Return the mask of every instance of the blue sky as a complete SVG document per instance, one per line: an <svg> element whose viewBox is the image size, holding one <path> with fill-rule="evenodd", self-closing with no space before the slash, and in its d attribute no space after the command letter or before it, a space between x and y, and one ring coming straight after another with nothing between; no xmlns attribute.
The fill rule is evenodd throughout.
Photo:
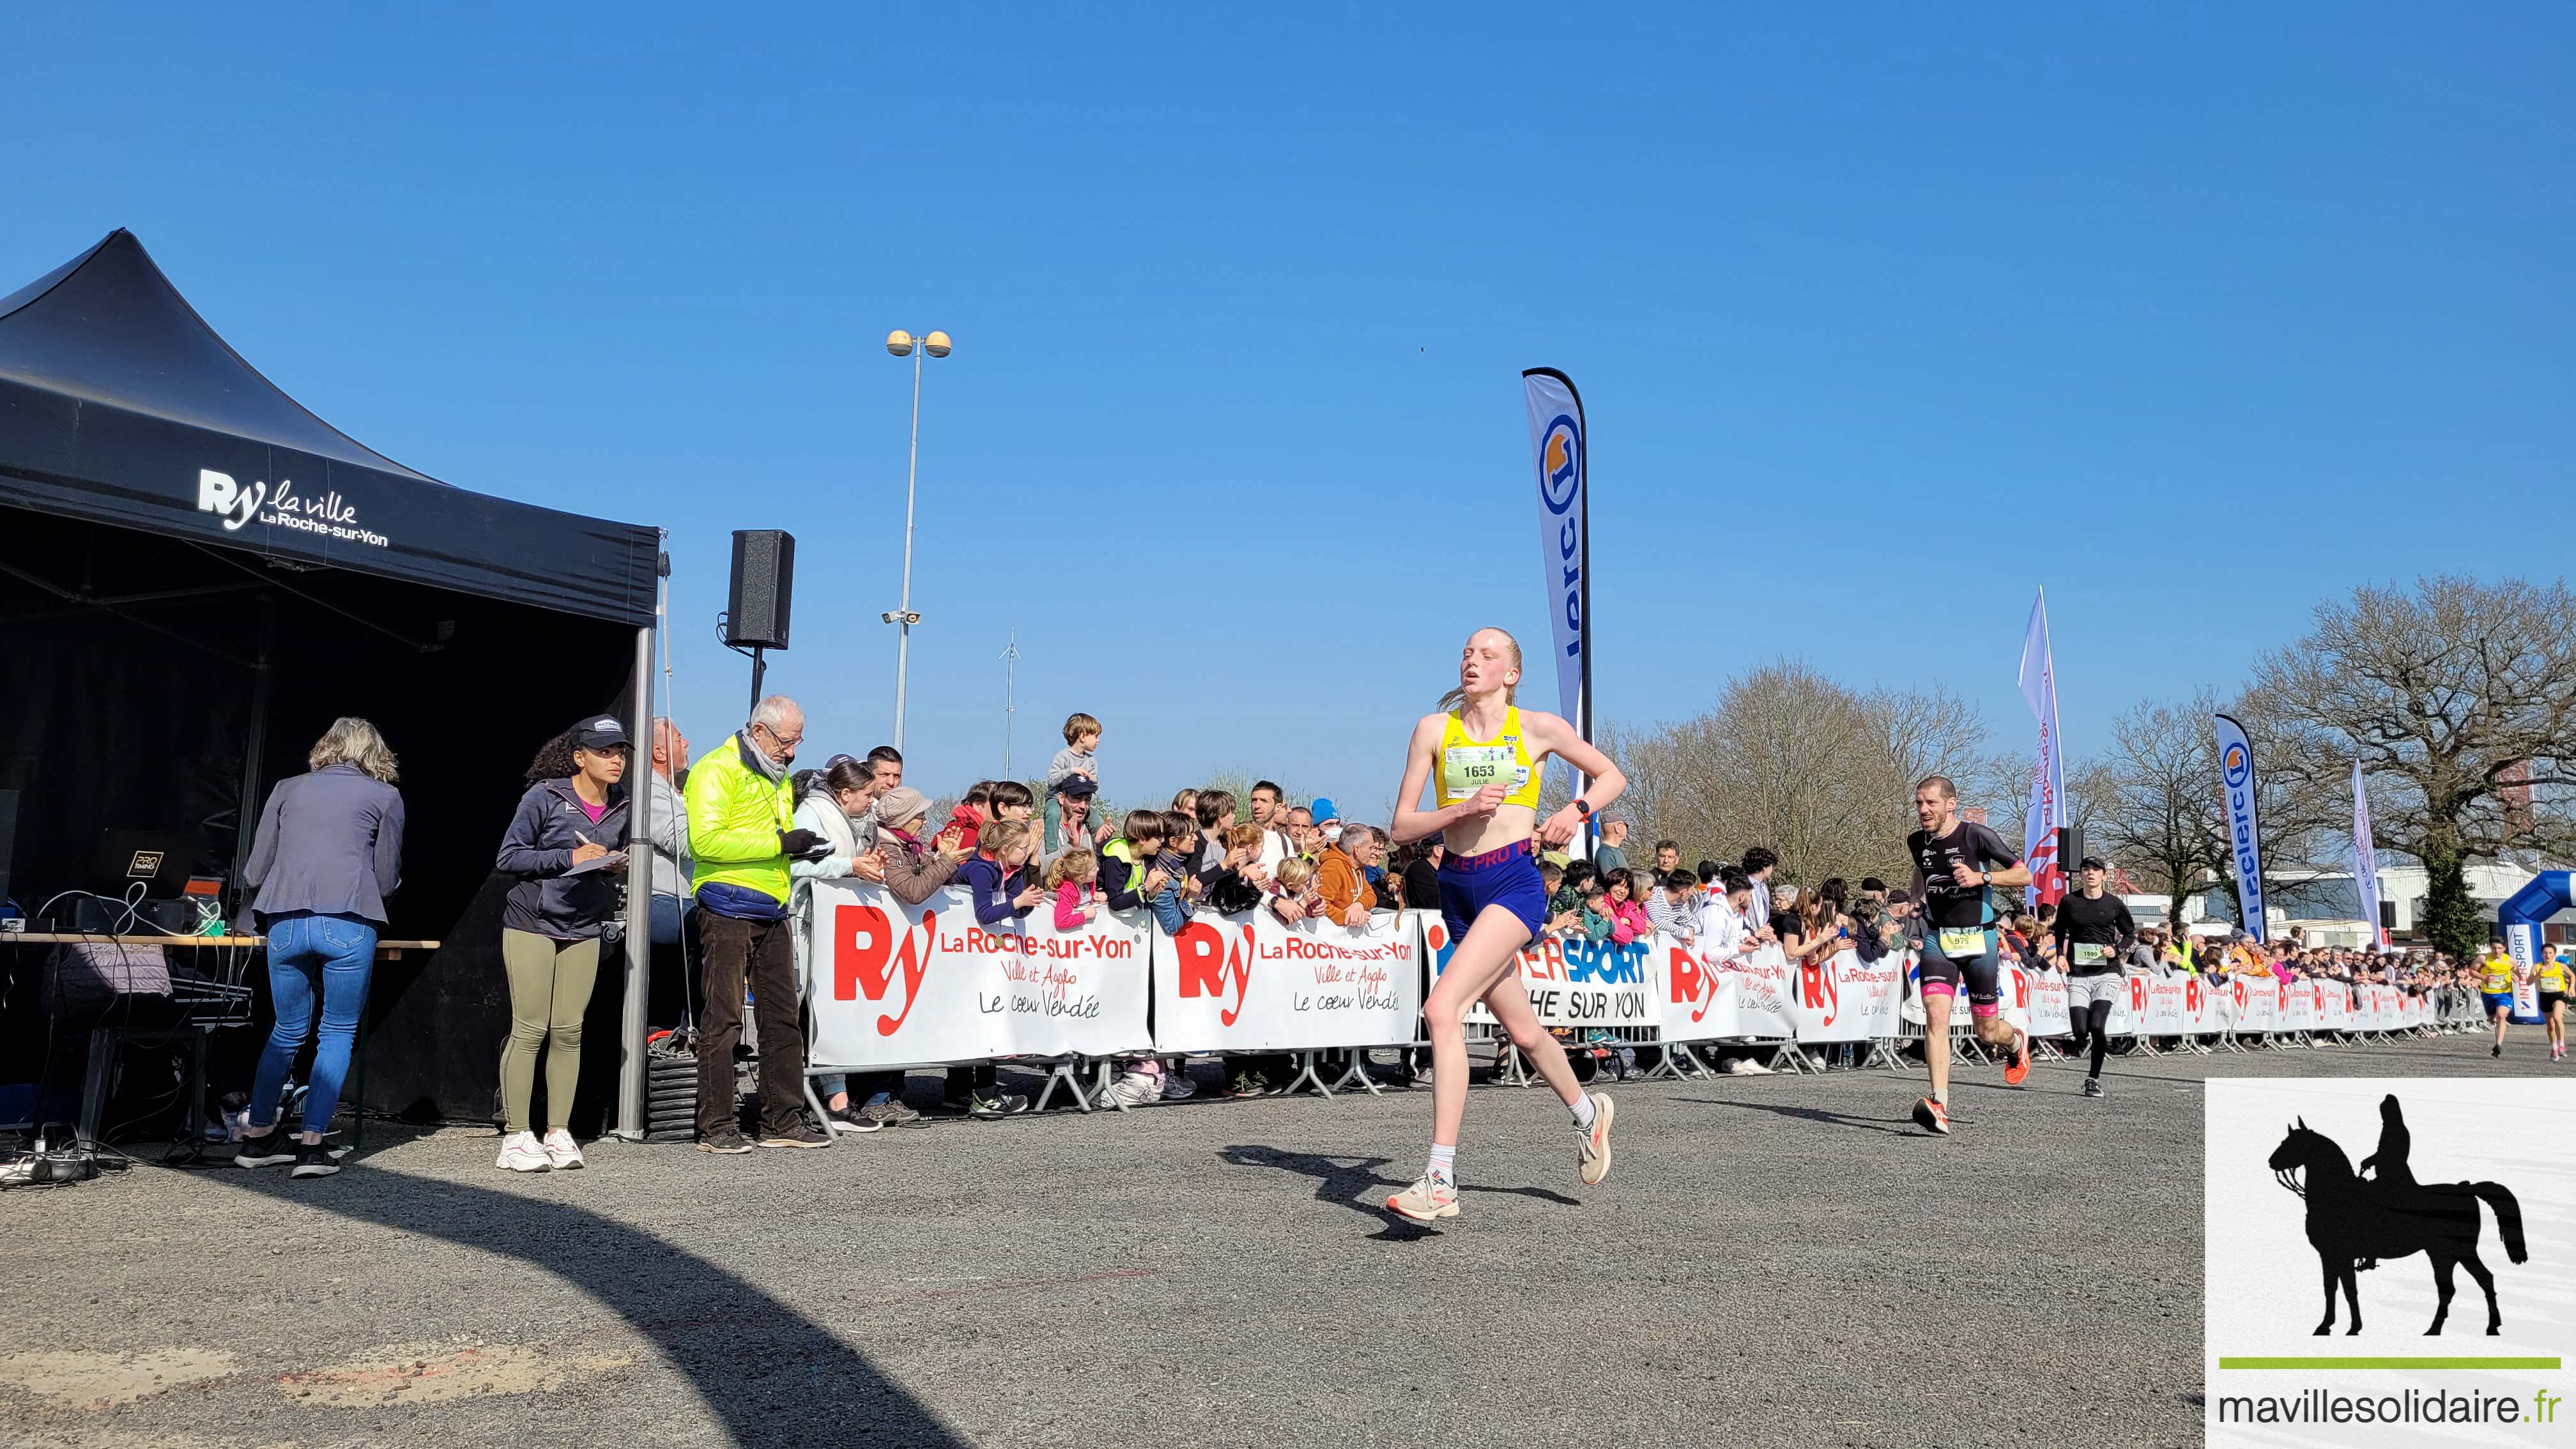
<svg viewBox="0 0 2576 1449"><path fill-rule="evenodd" d="M881 350L889 327L951 331L958 351L926 374L909 740L914 780L940 790L1001 768L1003 644L1019 630L1017 772L1039 765L1070 709L1103 716L1109 793L1131 800L1240 768L1376 811L1392 797L1406 724L1444 688L1471 627L1547 635L1518 371L1563 367L1590 407L1599 712L1637 723L1696 712L1740 669L1792 653L1854 683L1949 684L2011 741L2028 732L2013 673L2032 589L2049 587L2069 749L2089 753L2128 703L2234 681L2254 654L2297 636L2318 597L2429 570L2561 575L2576 375L2572 13L2562 7L2181 9L1680 7L1574 20L1564 8L1113 7L710 11L119 11L13 6L0 20L13 68L0 291L127 225L234 346L307 405L377 450L458 485L672 529L678 717L702 741L738 722L748 665L714 645L730 528L786 526L800 538L795 641L770 678L808 703L818 746L864 750L889 732L909 370Z"/></svg>

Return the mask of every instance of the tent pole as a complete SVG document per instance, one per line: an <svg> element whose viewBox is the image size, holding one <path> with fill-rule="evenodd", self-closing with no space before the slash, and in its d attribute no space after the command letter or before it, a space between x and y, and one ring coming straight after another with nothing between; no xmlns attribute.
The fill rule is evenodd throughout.
<svg viewBox="0 0 2576 1449"><path fill-rule="evenodd" d="M652 879L650 758L652 727L652 676L654 628L639 628L635 642L629 780L629 831L625 947L626 955L616 1136L628 1141L641 1141L645 1132L646 1041L648 1032Z"/></svg>
<svg viewBox="0 0 2576 1449"><path fill-rule="evenodd" d="M242 878L254 841L255 829L263 804L265 734L271 699L276 623L275 601L273 592L262 588L258 596L260 634L253 674L253 696L246 734L245 753L238 800L236 846L228 885L234 890L241 906L247 906L248 894Z"/></svg>

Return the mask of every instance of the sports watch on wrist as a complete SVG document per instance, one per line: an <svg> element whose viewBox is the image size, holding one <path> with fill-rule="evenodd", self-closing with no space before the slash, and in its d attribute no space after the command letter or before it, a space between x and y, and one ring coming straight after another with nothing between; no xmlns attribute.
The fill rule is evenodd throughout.
<svg viewBox="0 0 2576 1449"><path fill-rule="evenodd" d="M1586 800L1578 795L1571 803L1573 809L1583 818L1590 818L1593 813L1593 809Z"/></svg>

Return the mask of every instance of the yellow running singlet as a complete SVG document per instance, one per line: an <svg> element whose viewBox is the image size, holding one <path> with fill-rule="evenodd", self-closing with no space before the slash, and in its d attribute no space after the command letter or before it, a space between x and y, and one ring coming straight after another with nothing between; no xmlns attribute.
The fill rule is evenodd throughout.
<svg viewBox="0 0 2576 1449"><path fill-rule="evenodd" d="M1501 733L1492 740L1478 741L1468 736L1458 713L1448 714L1442 735L1436 785L1436 806L1443 808L1468 799L1487 784L1499 782L1507 787L1504 804L1538 807L1542 781L1522 738L1519 710L1508 707Z"/></svg>

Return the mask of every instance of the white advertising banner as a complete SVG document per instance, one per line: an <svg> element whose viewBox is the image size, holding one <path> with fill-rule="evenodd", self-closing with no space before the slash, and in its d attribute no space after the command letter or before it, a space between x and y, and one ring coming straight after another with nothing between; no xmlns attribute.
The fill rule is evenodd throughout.
<svg viewBox="0 0 2576 1449"><path fill-rule="evenodd" d="M2312 985L2316 1003L2315 1012L2318 1029L2340 1031L2353 1029L2350 990L2344 983L2329 981L2313 981Z"/></svg>
<svg viewBox="0 0 2576 1449"><path fill-rule="evenodd" d="M2142 1034L2151 1037L2180 1036L2190 1029L2184 982L2179 980L2140 974L2127 977L2133 1003L2138 1003Z"/></svg>
<svg viewBox="0 0 2576 1449"><path fill-rule="evenodd" d="M2223 992L2213 989L2207 978L2194 974L2187 974L2182 977L2187 1016L2192 1034L2216 1034L2225 1031L2233 1023L2232 1003Z"/></svg>
<svg viewBox="0 0 2576 1449"><path fill-rule="evenodd" d="M1155 1006L1154 1047L1171 1053L1293 1051L1407 1044L1416 1040L1421 1003L1420 924L1410 913L1377 912L1360 928L1313 918L1290 928L1264 909L1228 917L1200 910L1176 937L1154 928L1151 956Z"/></svg>
<svg viewBox="0 0 2576 1449"><path fill-rule="evenodd" d="M2073 1030L2066 977L2062 971L2048 969L2036 973L2031 980L2028 1030L2035 1037L2043 1038L2070 1035Z"/></svg>
<svg viewBox="0 0 2576 1449"><path fill-rule="evenodd" d="M903 904L881 886L848 878L813 882L806 938L811 1028L807 1054L810 1066L867 1069L1021 1056L1108 1055L1147 1049L1147 916L1137 911L1130 922L1106 913L1075 932L1056 932L1049 912L995 927L979 926L963 889L941 890L917 907Z"/></svg>
<svg viewBox="0 0 2576 1449"><path fill-rule="evenodd" d="M1649 962L1654 980L1651 998L1657 1009L1655 1024L1662 1040L1684 1042L1737 1037L1786 1040L1796 1033L1791 1018L1792 975L1782 952L1775 946L1761 949L1742 966L1711 967L1658 932Z"/></svg>
<svg viewBox="0 0 2576 1449"><path fill-rule="evenodd" d="M2279 1029L2279 981L2269 976L2250 977L2241 975L2230 979L2227 988L2235 1007L2234 1029L2244 1033L2269 1033Z"/></svg>
<svg viewBox="0 0 2576 1449"><path fill-rule="evenodd" d="M2317 1019L2315 982L2298 980L2286 984L2281 991L2279 1013L2280 1029L2287 1032L2316 1030Z"/></svg>
<svg viewBox="0 0 2576 1449"><path fill-rule="evenodd" d="M1787 1012L1798 1042L1820 1044L1862 1041L1897 1036L1905 982L1904 957L1887 956L1875 963L1863 963L1856 952L1845 950L1825 960L1800 965Z"/></svg>
<svg viewBox="0 0 2576 1449"><path fill-rule="evenodd" d="M1659 932L1652 938L1622 946L1607 942L1542 940L1520 952L1518 972L1537 1019L1545 1026L1581 1029L1601 1027L1643 1027L1657 1025L1649 957L1680 950ZM1415 920L1435 978L1446 968L1456 948L1442 919L1433 912L1406 912ZM1470 1008L1467 1020L1490 1024L1494 1020L1480 1003Z"/></svg>

